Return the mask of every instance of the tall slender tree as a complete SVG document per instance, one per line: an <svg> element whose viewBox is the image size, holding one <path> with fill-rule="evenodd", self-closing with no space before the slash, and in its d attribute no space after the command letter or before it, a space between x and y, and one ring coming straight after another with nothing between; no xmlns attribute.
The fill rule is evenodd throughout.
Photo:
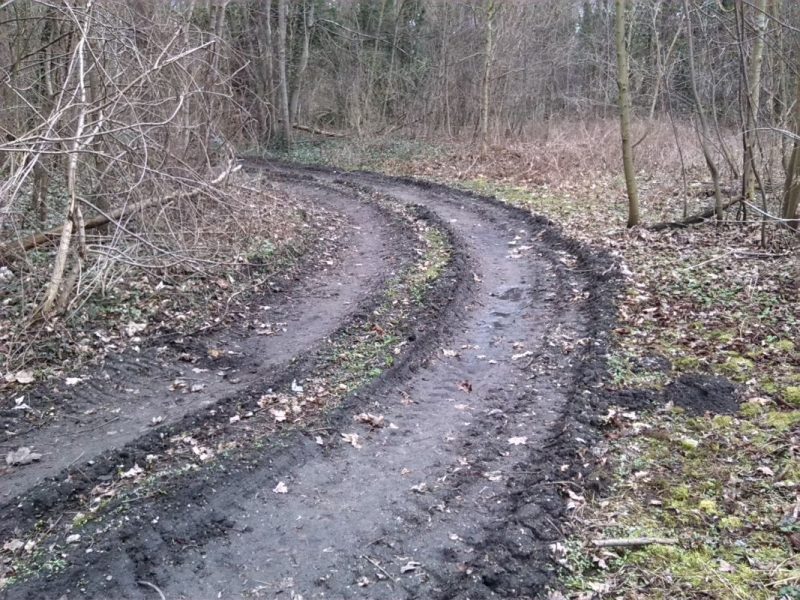
<svg viewBox="0 0 800 600"><path fill-rule="evenodd" d="M635 170L631 137L631 107L629 69L629 57L626 42L626 30L627 0L616 0L615 35L617 58L617 80L619 93L618 97L624 174L628 199L628 214L627 227L633 227L639 224L639 201Z"/></svg>

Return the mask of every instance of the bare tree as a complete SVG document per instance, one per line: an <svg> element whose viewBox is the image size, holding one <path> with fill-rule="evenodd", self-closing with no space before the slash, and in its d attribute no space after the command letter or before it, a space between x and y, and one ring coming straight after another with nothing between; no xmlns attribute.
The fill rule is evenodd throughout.
<svg viewBox="0 0 800 600"><path fill-rule="evenodd" d="M633 227L639 224L639 202L631 136L631 104L629 82L629 62L626 41L626 22L627 0L616 0L616 19L615 24L617 60L617 78L619 93L620 127L621 132L623 164L628 200L628 214L627 227Z"/></svg>
<svg viewBox="0 0 800 600"><path fill-rule="evenodd" d="M285 148L290 149L292 145L293 134L292 133L292 123L289 99L287 71L287 19L288 7L287 0L278 0L278 47L277 54L279 85L279 96L280 110L282 125L282 138L281 142Z"/></svg>
<svg viewBox="0 0 800 600"><path fill-rule="evenodd" d="M686 20L687 52L687 58L689 69L689 83L700 125L700 143L705 161L712 179L715 202L714 209L716 220L721 221L724 217L724 212L720 183L719 171L709 146L709 130L705 110L698 90L694 46L694 41L689 0L683 0L684 15Z"/></svg>

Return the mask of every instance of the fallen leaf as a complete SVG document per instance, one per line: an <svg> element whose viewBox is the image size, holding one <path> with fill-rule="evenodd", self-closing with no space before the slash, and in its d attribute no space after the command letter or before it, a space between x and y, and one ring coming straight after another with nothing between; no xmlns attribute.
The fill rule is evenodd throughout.
<svg viewBox="0 0 800 600"><path fill-rule="evenodd" d="M301 394L302 394L304 390L303 386L299 385L296 380L293 380L291 384L291 390L296 393Z"/></svg>
<svg viewBox="0 0 800 600"><path fill-rule="evenodd" d="M491 472L486 472L482 474L490 481L494 482L502 480L502 473L499 471L489 471Z"/></svg>
<svg viewBox="0 0 800 600"><path fill-rule="evenodd" d="M421 483L411 487L411 491L422 494L427 492L428 491L428 487L426 483L423 482Z"/></svg>
<svg viewBox="0 0 800 600"><path fill-rule="evenodd" d="M140 333L146 329L147 325L146 323L141 323L129 322L125 328L125 331L128 337L134 337L138 333Z"/></svg>
<svg viewBox="0 0 800 600"><path fill-rule="evenodd" d="M368 424L373 427L378 428L383 427L384 423L384 415L376 415L369 413L361 413L354 416L354 420L357 422Z"/></svg>
<svg viewBox="0 0 800 600"><path fill-rule="evenodd" d="M456 351L448 349L442 349L442 354L446 357L455 357L459 355Z"/></svg>
<svg viewBox="0 0 800 600"><path fill-rule="evenodd" d="M4 543L3 550L8 551L13 553L18 551L24 547L24 541L17 539L13 539Z"/></svg>
<svg viewBox="0 0 800 600"><path fill-rule="evenodd" d="M67 536L65 540L67 544L72 544L77 543L81 540L81 535L79 534L72 534Z"/></svg>
<svg viewBox="0 0 800 600"><path fill-rule="evenodd" d="M29 384L34 382L35 378L32 372L25 370L21 370L14 374L14 382L21 384Z"/></svg>
<svg viewBox="0 0 800 600"><path fill-rule="evenodd" d="M413 572L420 568L422 565L421 563L414 561L410 561L402 566L400 570L401 574L404 574L408 572Z"/></svg>
<svg viewBox="0 0 800 600"><path fill-rule="evenodd" d="M354 433L344 434L344 433L340 435L342 436L344 442L351 444L354 448L359 449L363 447L359 442L359 438L358 434Z"/></svg>
<svg viewBox="0 0 800 600"><path fill-rule="evenodd" d="M276 422L281 422L286 421L286 411L273 408L274 409L270 409L270 412L274 418Z"/></svg>
<svg viewBox="0 0 800 600"><path fill-rule="evenodd" d="M65 385L70 386L74 386L82 382L83 380L82 378L74 377L67 377L65 380Z"/></svg>
<svg viewBox="0 0 800 600"><path fill-rule="evenodd" d="M120 472L120 477L124 479L133 479L144 473L144 469L139 466L136 462L133 467L126 471Z"/></svg>
<svg viewBox="0 0 800 600"><path fill-rule="evenodd" d="M6 456L6 463L11 466L26 465L39 460L42 458L42 454L32 452L30 448L22 446L15 451L9 452Z"/></svg>
<svg viewBox="0 0 800 600"><path fill-rule="evenodd" d="M523 436L519 436L517 437L512 437L508 439L508 443L511 445L525 445L527 442L527 437Z"/></svg>
<svg viewBox="0 0 800 600"><path fill-rule="evenodd" d="M282 481L280 481L275 487L273 490L274 493L281 494L287 494L288 492L288 488L286 484Z"/></svg>

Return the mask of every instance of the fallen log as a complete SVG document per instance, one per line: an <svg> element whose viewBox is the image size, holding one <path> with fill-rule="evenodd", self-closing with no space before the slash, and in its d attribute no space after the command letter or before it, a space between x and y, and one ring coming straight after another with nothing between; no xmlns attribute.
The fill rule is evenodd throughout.
<svg viewBox="0 0 800 600"><path fill-rule="evenodd" d="M166 196L148 199L123 206L106 213L97 215L84 221L83 226L83 232L88 231L118 220L130 214L156 206L162 206L178 200L193 200L201 194L202 189L197 189L190 192L177 192ZM37 233L24 238L10 241L0 245L0 264L7 263L19 258L21 254L38 247L49 245L58 240L63 232L64 226L62 225L46 231ZM222 182L232 173L239 169L241 165L235 165L232 161L222 174L209 183L212 185L216 185Z"/></svg>
<svg viewBox="0 0 800 600"><path fill-rule="evenodd" d="M591 541L593 545L598 548L611 547L640 547L657 544L662 545L677 545L680 541L675 538L659 538L641 537L639 538L600 539Z"/></svg>
<svg viewBox="0 0 800 600"><path fill-rule="evenodd" d="M670 221L653 224L646 228L652 231L661 231L669 229L685 228L691 225L702 223L715 215L715 209L713 206L703 211L690 216L680 221ZM729 201L723 205L723 210L725 210L738 203L742 200L738 198Z"/></svg>
<svg viewBox="0 0 800 600"><path fill-rule="evenodd" d="M327 130L319 129L294 123L292 126L295 129L309 133L323 136L328 137L343 138L347 136L344 133Z"/></svg>

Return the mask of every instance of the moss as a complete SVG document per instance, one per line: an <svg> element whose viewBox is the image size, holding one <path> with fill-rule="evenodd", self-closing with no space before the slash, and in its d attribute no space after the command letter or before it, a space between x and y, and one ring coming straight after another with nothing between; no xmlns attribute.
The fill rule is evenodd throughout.
<svg viewBox="0 0 800 600"><path fill-rule="evenodd" d="M728 331L722 330L718 330L716 331L712 331L708 336L723 344L730 344L736 340L736 336Z"/></svg>
<svg viewBox="0 0 800 600"><path fill-rule="evenodd" d="M773 350L783 353L791 353L795 351L795 344L791 340L787 340L783 339L773 343L771 346Z"/></svg>
<svg viewBox="0 0 800 600"><path fill-rule="evenodd" d="M800 386L791 386L784 389L783 394L783 398L785 402L791 406L800 408Z"/></svg>
<svg viewBox="0 0 800 600"><path fill-rule="evenodd" d="M718 524L720 529L731 531L741 529L743 525L743 522L741 518L734 516L728 516L721 518Z"/></svg>
<svg viewBox="0 0 800 600"><path fill-rule="evenodd" d="M745 417L752 418L756 417L766 411L765 407L759 404L755 403L745 403L740 406L739 413Z"/></svg>
<svg viewBox="0 0 800 600"><path fill-rule="evenodd" d="M712 425L712 429L717 430L727 429L732 426L734 421L733 417L726 415L715 415L711 421Z"/></svg>
<svg viewBox="0 0 800 600"><path fill-rule="evenodd" d="M765 381L761 382L761 386L764 391L768 394L773 395L778 394L779 390L778 386L772 381Z"/></svg>
<svg viewBox="0 0 800 600"><path fill-rule="evenodd" d="M794 411L770 411L766 416L766 424L770 427L782 431L787 431L800 424L800 410L796 410Z"/></svg>
<svg viewBox="0 0 800 600"><path fill-rule="evenodd" d="M698 507L704 512L711 515L718 514L717 504L714 500L710 499L704 499L699 502Z"/></svg>
<svg viewBox="0 0 800 600"><path fill-rule="evenodd" d="M673 366L675 370L682 371L688 371L697 370L700 366L700 361L698 358L691 356L685 356L677 358L673 361Z"/></svg>
<svg viewBox="0 0 800 600"><path fill-rule="evenodd" d="M719 366L720 371L732 378L739 380L742 380L748 378L754 366L754 364L752 360L737 354L732 354L724 363Z"/></svg>
<svg viewBox="0 0 800 600"><path fill-rule="evenodd" d="M684 502L689 499L690 491L688 485L677 485L672 491L671 495L672 499L680 502Z"/></svg>
<svg viewBox="0 0 800 600"><path fill-rule="evenodd" d="M678 547L653 545L640 552L630 554L628 560L634 564L647 567L650 572L658 572L674 581L683 590L690 591L685 597L744 598L766 598L766 595L756 593L755 586L759 579L758 574L746 563L731 553L724 553L704 547L688 550ZM720 567L723 561L731 566L724 571Z"/></svg>

